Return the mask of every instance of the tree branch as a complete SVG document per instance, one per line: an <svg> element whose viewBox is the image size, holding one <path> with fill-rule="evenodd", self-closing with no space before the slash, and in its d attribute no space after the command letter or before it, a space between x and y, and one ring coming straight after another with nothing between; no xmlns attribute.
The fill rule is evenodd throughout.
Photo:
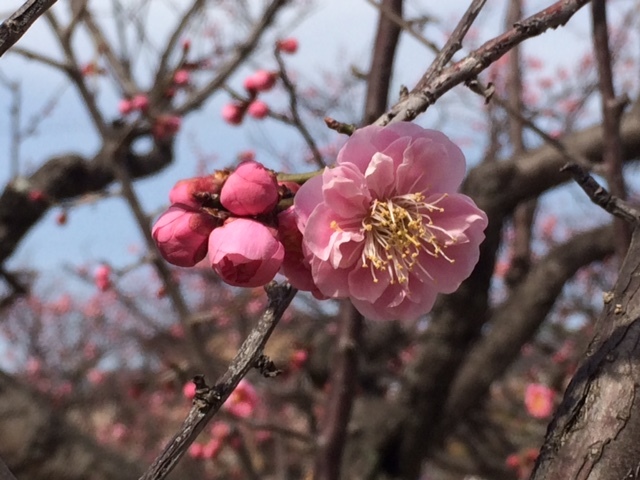
<svg viewBox="0 0 640 480"><path fill-rule="evenodd" d="M192 408L183 423L179 431L173 438L140 480L160 480L166 478L199 434L224 403L243 377L254 367L261 356L266 343L281 317L295 295L297 291L287 284L278 285L273 282L265 287L269 298L268 306L258 323L243 343L225 374L219 379L213 387L208 387L201 376L194 379L197 389Z"/></svg>
<svg viewBox="0 0 640 480"><path fill-rule="evenodd" d="M18 10L0 25L0 57L22 37L34 22L52 6L55 4L57 0L27 0Z"/></svg>
<svg viewBox="0 0 640 480"><path fill-rule="evenodd" d="M402 99L376 121L376 125L385 125L392 122L412 120L424 111L445 93L458 84L473 79L492 63L518 44L527 39L538 35L549 29L564 25L580 8L586 4L587 0L562 0L516 24L513 28L484 44L459 61L449 67L443 69L441 74L430 80L424 75L408 96Z"/></svg>

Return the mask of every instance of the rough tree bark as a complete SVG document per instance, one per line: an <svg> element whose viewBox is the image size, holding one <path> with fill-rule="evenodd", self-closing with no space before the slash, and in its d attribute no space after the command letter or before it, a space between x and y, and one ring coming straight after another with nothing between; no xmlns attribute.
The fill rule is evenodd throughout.
<svg viewBox="0 0 640 480"><path fill-rule="evenodd" d="M589 347L586 360L576 373L565 393L563 401L548 431L532 480L567 478L578 480L589 479L609 480L636 479L640 471L640 396L636 395L640 383L640 232L636 226L632 240L613 292L604 293L605 307L596 325L596 335Z"/></svg>

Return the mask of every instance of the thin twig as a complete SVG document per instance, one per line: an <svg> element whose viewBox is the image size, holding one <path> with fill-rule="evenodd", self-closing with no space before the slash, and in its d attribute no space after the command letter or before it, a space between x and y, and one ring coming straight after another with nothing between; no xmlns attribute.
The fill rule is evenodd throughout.
<svg viewBox="0 0 640 480"><path fill-rule="evenodd" d="M217 382L213 387L209 388L201 377L196 377L196 395L191 409L178 432L169 443L140 480L162 480L168 475L196 438L230 395L244 376L254 367L257 360L263 352L264 346L284 312L297 292L288 284L277 284L273 282L265 287L269 298L268 306L255 328L249 334L224 375Z"/></svg>
<svg viewBox="0 0 640 480"><path fill-rule="evenodd" d="M635 227L640 223L640 210L623 200L611 195L608 191L598 184L596 180L583 168L579 165L575 163L569 163L561 168L561 171L568 171L579 185L593 202L608 212Z"/></svg>
<svg viewBox="0 0 640 480"><path fill-rule="evenodd" d="M440 74L445 66L452 58L454 54L462 48L462 42L466 34L487 0L473 0L471 4L468 8L443 47L423 76L419 84L428 85L436 76Z"/></svg>
<svg viewBox="0 0 640 480"><path fill-rule="evenodd" d="M299 113L298 104L298 97L295 86L289 77L286 71L286 67L283 60L279 49L276 49L274 53L279 67L279 75L288 94L289 98L289 106L293 124L302 136L311 152L315 163L321 168L326 166L321 154L312 136L302 120Z"/></svg>
<svg viewBox="0 0 640 480"><path fill-rule="evenodd" d="M52 6L56 3L57 0L28 0L12 15L0 25L0 57L22 37L33 23Z"/></svg>

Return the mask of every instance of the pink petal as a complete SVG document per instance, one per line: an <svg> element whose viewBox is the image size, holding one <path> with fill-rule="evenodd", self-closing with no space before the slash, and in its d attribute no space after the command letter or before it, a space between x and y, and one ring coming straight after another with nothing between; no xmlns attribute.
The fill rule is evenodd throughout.
<svg viewBox="0 0 640 480"><path fill-rule="evenodd" d="M330 169L326 169L322 175L323 184L322 189L324 200L328 208L332 209L338 216L347 219L355 217L362 218L368 211L371 198L364 176L352 164L346 164Z"/></svg>
<svg viewBox="0 0 640 480"><path fill-rule="evenodd" d="M323 181L323 175L318 175L313 177L304 183L294 197L294 205L298 220L297 219L298 227L302 233L304 232L308 218L316 207L324 201L322 189Z"/></svg>
<svg viewBox="0 0 640 480"><path fill-rule="evenodd" d="M404 193L429 192L455 192L459 187L465 175L466 164L463 152L443 134L432 131L434 139L438 140L420 138L413 142L404 153L404 161L397 169L397 190Z"/></svg>

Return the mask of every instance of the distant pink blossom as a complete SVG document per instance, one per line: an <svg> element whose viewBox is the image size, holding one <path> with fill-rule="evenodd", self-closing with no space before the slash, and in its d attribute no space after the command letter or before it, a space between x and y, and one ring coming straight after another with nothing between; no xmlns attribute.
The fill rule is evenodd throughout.
<svg viewBox="0 0 640 480"><path fill-rule="evenodd" d="M269 112L269 108L266 103L260 100L255 100L247 107L247 113L252 117L256 119L262 119L266 117Z"/></svg>
<svg viewBox="0 0 640 480"><path fill-rule="evenodd" d="M195 397L196 389L196 387L194 383L190 381L183 386L183 393L184 397L191 400Z"/></svg>
<svg viewBox="0 0 640 480"><path fill-rule="evenodd" d="M248 161L240 164L229 176L223 186L220 195L220 203L233 214L241 216L259 215L272 211L278 201L278 186L275 173L267 169L260 163L253 161Z"/></svg>
<svg viewBox="0 0 640 480"><path fill-rule="evenodd" d="M174 74L174 79L173 77L174 84L184 86L182 85L187 85L190 81L190 72L184 69L178 69Z"/></svg>
<svg viewBox="0 0 640 480"><path fill-rule="evenodd" d="M527 410L533 418L545 418L550 416L553 412L555 392L545 385L537 383L531 383L526 386L524 402Z"/></svg>
<svg viewBox="0 0 640 480"><path fill-rule="evenodd" d="M87 379L91 384L96 385L103 383L106 377L104 371L97 369L91 369L87 374Z"/></svg>
<svg viewBox="0 0 640 480"><path fill-rule="evenodd" d="M255 389L246 379L242 379L236 388L231 394L225 403L224 408L231 414L241 418L247 418L253 413L258 403L258 396Z"/></svg>
<svg viewBox="0 0 640 480"><path fill-rule="evenodd" d="M211 436L214 438L222 440L228 437L231 433L231 428L228 423L220 421L213 423L210 430Z"/></svg>
<svg viewBox="0 0 640 480"><path fill-rule="evenodd" d="M126 115L130 113L134 110L134 107L130 99L121 99L118 104L118 109L121 115Z"/></svg>
<svg viewBox="0 0 640 480"><path fill-rule="evenodd" d="M291 367L295 370L302 368L308 359L308 352L303 349L297 349L292 352L290 359Z"/></svg>
<svg viewBox="0 0 640 480"><path fill-rule="evenodd" d="M157 139L165 139L173 137L179 130L181 126L182 120L179 116L166 114L162 114L157 117L152 128L153 136Z"/></svg>
<svg viewBox="0 0 640 480"><path fill-rule="evenodd" d="M276 47L282 52L292 54L296 52L298 48L298 40L295 38L288 38L280 40L276 43Z"/></svg>
<svg viewBox="0 0 640 480"><path fill-rule="evenodd" d="M218 439L212 439L204 445L202 452L202 458L207 459L212 459L216 457L223 448L223 443Z"/></svg>
<svg viewBox="0 0 640 480"><path fill-rule="evenodd" d="M111 286L111 269L108 265L104 265L104 264L97 267L94 274L94 281L97 288L101 291L107 291Z"/></svg>
<svg viewBox="0 0 640 480"><path fill-rule="evenodd" d="M209 260L212 267L224 282L234 286L249 287L262 286L271 281L281 267L284 256L284 248L271 229L256 221L242 218L238 218L227 222L223 227L215 228L209 238Z"/></svg>
<svg viewBox="0 0 640 480"><path fill-rule="evenodd" d="M188 450L188 454L191 458L195 459L199 459L203 458L203 445L199 443L192 443Z"/></svg>
<svg viewBox="0 0 640 480"><path fill-rule="evenodd" d="M462 151L442 133L402 121L385 127L370 126L356 131L338 153L337 166L306 182L296 194L294 205L298 216L297 224L303 235L303 252L310 266L312 278L319 291L327 297L339 298L348 297L363 315L372 319L415 319L431 310L438 293L452 293L470 275L479 258L479 245L483 240L488 218L469 197L456 192L465 175L465 160Z"/></svg>
<svg viewBox="0 0 640 480"><path fill-rule="evenodd" d="M219 222L208 214L194 211L181 204L174 204L158 218L152 229L152 235L163 258L173 265L184 267L192 267L204 258L207 253L209 235Z"/></svg>
<svg viewBox="0 0 640 480"><path fill-rule="evenodd" d="M263 91L267 91L273 88L275 84L277 76L274 72L263 70L258 70L245 79L243 84L246 90L250 92Z"/></svg>
<svg viewBox="0 0 640 480"><path fill-rule="evenodd" d="M147 95L143 94L139 94L134 96L131 100L131 104L132 108L138 110L143 111L147 109L149 104L149 101Z"/></svg>
<svg viewBox="0 0 640 480"><path fill-rule="evenodd" d="M243 106L237 103L229 103L224 105L221 114L223 119L228 123L232 125L238 125L242 122L244 114L244 110Z"/></svg>

